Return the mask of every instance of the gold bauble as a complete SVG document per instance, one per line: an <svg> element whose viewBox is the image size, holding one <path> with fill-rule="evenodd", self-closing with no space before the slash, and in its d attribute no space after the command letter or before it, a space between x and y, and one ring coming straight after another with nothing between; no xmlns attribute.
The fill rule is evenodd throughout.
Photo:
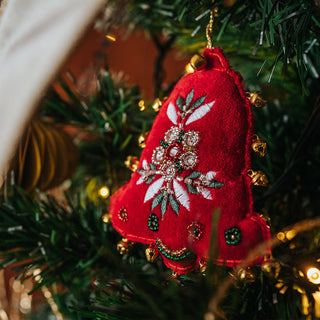
<svg viewBox="0 0 320 320"><path fill-rule="evenodd" d="M253 138L252 147L253 151L259 155L260 157L264 157L265 156L267 151L266 148L266 142L265 142L258 137L258 135L255 135Z"/></svg>
<svg viewBox="0 0 320 320"><path fill-rule="evenodd" d="M106 224L110 224L111 222L111 214L109 213L105 213L102 217L102 221Z"/></svg>
<svg viewBox="0 0 320 320"><path fill-rule="evenodd" d="M266 106L267 102L266 100L262 99L260 95L256 92L247 92L247 98L249 99L250 103L256 107L262 107Z"/></svg>
<svg viewBox="0 0 320 320"><path fill-rule="evenodd" d="M124 238L117 244L117 248L118 252L122 255L127 254L130 250L134 243L125 238Z"/></svg>
<svg viewBox="0 0 320 320"><path fill-rule="evenodd" d="M157 259L159 255L156 249L151 247L150 247L145 250L146 258L148 262L155 262Z"/></svg>
<svg viewBox="0 0 320 320"><path fill-rule="evenodd" d="M269 183L267 178L265 174L263 172L259 171L254 171L250 169L249 171L248 169L248 175L252 180L252 184L256 186L268 186Z"/></svg>
<svg viewBox="0 0 320 320"><path fill-rule="evenodd" d="M279 274L280 270L280 263L276 261L272 260L270 260L265 262L261 265L261 269L268 277L273 278L277 278Z"/></svg>
<svg viewBox="0 0 320 320"><path fill-rule="evenodd" d="M52 124L43 122L40 118L36 118L31 121L23 135L17 149L16 153L11 162L10 169L14 171L16 180L15 183L30 193L34 188L38 188L43 191L59 186L65 180L71 176L76 168L79 156L79 151L74 144L70 136L60 128L58 129Z"/></svg>
<svg viewBox="0 0 320 320"><path fill-rule="evenodd" d="M137 170L139 163L139 161L137 157L135 156L127 156L127 158L125 162L124 163L127 168L134 172Z"/></svg>

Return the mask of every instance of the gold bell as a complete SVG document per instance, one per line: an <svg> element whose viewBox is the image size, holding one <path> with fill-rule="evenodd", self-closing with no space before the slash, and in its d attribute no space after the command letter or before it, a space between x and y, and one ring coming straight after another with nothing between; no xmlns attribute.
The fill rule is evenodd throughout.
<svg viewBox="0 0 320 320"><path fill-rule="evenodd" d="M155 112L158 112L162 106L162 101L158 98L156 99L155 100L152 106L152 107Z"/></svg>
<svg viewBox="0 0 320 320"><path fill-rule="evenodd" d="M262 107L266 106L267 102L266 100L262 99L260 95L256 92L247 92L247 98L249 99L250 103L256 107Z"/></svg>
<svg viewBox="0 0 320 320"><path fill-rule="evenodd" d="M260 157L264 157L265 156L267 151L266 148L266 142L260 139L258 135L254 135L253 139L252 146L253 151L259 155Z"/></svg>
<svg viewBox="0 0 320 320"><path fill-rule="evenodd" d="M258 186L268 186L268 180L265 174L261 171L254 171L250 169L249 171L248 169L248 175L252 180L253 185Z"/></svg>
<svg viewBox="0 0 320 320"><path fill-rule="evenodd" d="M205 58L199 54L195 54L191 59L189 64L187 64L186 69L185 67L187 73L191 73L195 71L200 70L204 67L205 67L206 63L207 63Z"/></svg>
<svg viewBox="0 0 320 320"><path fill-rule="evenodd" d="M201 272L204 276L207 268L207 264L206 261L202 260L199 262L199 268L200 274Z"/></svg>
<svg viewBox="0 0 320 320"><path fill-rule="evenodd" d="M140 100L138 104L140 111L144 111L146 109L145 102L144 100Z"/></svg>
<svg viewBox="0 0 320 320"><path fill-rule="evenodd" d="M125 238L124 238L117 244L117 248L118 252L122 255L127 254L130 250L134 243Z"/></svg>
<svg viewBox="0 0 320 320"><path fill-rule="evenodd" d="M138 139L139 147L144 148L145 148L146 144L146 138L149 133L150 132L146 132L141 134L140 135Z"/></svg>
<svg viewBox="0 0 320 320"><path fill-rule="evenodd" d="M102 217L102 221L106 224L110 224L111 222L111 214L109 213L105 213Z"/></svg>
<svg viewBox="0 0 320 320"><path fill-rule="evenodd" d="M201 55L200 54L196 54L191 58L190 63L191 67L195 70L199 70L203 68L207 63L205 58Z"/></svg>
<svg viewBox="0 0 320 320"><path fill-rule="evenodd" d="M127 158L125 162L124 163L127 168L134 172L137 170L139 163L139 161L137 157L135 156L127 156Z"/></svg>
<svg viewBox="0 0 320 320"><path fill-rule="evenodd" d="M263 214L259 214L260 218L264 220L266 224L266 225L270 230L271 224L271 220L269 216Z"/></svg>
<svg viewBox="0 0 320 320"><path fill-rule="evenodd" d="M280 263L276 261L272 260L268 260L270 261L266 261L261 265L261 269L268 277L273 278L277 278L279 274L280 270Z"/></svg>
<svg viewBox="0 0 320 320"><path fill-rule="evenodd" d="M245 268L247 269L241 268L240 268L236 271L235 275L237 279L243 282L248 283L254 282L256 278L255 274L252 272L250 268Z"/></svg>
<svg viewBox="0 0 320 320"><path fill-rule="evenodd" d="M152 263L156 261L159 255L156 249L151 247L148 247L145 251L147 261Z"/></svg>

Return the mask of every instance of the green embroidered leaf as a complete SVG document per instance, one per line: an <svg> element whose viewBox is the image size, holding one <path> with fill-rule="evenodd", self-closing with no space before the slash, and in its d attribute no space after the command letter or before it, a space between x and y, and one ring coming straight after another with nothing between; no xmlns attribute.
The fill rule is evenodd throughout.
<svg viewBox="0 0 320 320"><path fill-rule="evenodd" d="M155 176L156 175L151 175L153 176L148 177L146 181L144 182L147 184L149 184L154 180Z"/></svg>
<svg viewBox="0 0 320 320"><path fill-rule="evenodd" d="M193 171L187 178L191 179L195 179L199 177L201 174L201 173L197 171Z"/></svg>
<svg viewBox="0 0 320 320"><path fill-rule="evenodd" d="M189 192L194 194L198 194L198 191L197 190L194 186L187 184L186 185Z"/></svg>
<svg viewBox="0 0 320 320"><path fill-rule="evenodd" d="M152 210L157 206L159 205L163 197L163 193L158 194L154 199L153 198L151 209Z"/></svg>
<svg viewBox="0 0 320 320"><path fill-rule="evenodd" d="M178 216L179 214L180 206L176 199L170 194L169 198L170 202L170 204L172 208Z"/></svg>
<svg viewBox="0 0 320 320"><path fill-rule="evenodd" d="M161 204L161 209L162 219L167 209L168 199L167 197L163 197Z"/></svg>
<svg viewBox="0 0 320 320"><path fill-rule="evenodd" d="M224 183L218 181L212 180L209 185L209 187L214 188L219 188L225 185Z"/></svg>
<svg viewBox="0 0 320 320"><path fill-rule="evenodd" d="M156 164L155 166L153 163L150 163L149 165L152 171L153 170L157 170Z"/></svg>
<svg viewBox="0 0 320 320"><path fill-rule="evenodd" d="M206 97L206 95L205 95L201 97L196 100L195 101L191 107L192 110L200 106L204 101Z"/></svg>
<svg viewBox="0 0 320 320"><path fill-rule="evenodd" d="M188 108L193 98L194 94L194 87L187 96L186 99L186 105Z"/></svg>
<svg viewBox="0 0 320 320"><path fill-rule="evenodd" d="M139 168L138 170L137 168L137 172L140 174L145 171L143 168Z"/></svg>
<svg viewBox="0 0 320 320"><path fill-rule="evenodd" d="M177 105L180 110L183 110L184 103L184 99L179 95L176 102Z"/></svg>

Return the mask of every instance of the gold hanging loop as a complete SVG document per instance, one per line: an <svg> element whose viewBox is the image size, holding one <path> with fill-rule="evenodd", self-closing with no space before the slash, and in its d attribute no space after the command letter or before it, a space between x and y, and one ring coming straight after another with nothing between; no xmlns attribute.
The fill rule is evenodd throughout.
<svg viewBox="0 0 320 320"><path fill-rule="evenodd" d="M213 48L212 39L213 29L214 17L215 19L218 15L218 7L215 7L210 13L210 19L208 24L206 28L207 47L207 48L211 49Z"/></svg>

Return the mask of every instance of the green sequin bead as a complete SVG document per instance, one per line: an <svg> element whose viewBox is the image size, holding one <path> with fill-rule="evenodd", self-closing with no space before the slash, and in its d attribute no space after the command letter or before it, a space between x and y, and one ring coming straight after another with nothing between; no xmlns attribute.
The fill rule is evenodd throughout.
<svg viewBox="0 0 320 320"><path fill-rule="evenodd" d="M234 227L230 229L225 231L225 235L226 243L233 246L238 245L241 241L241 232L239 228L238 227Z"/></svg>

